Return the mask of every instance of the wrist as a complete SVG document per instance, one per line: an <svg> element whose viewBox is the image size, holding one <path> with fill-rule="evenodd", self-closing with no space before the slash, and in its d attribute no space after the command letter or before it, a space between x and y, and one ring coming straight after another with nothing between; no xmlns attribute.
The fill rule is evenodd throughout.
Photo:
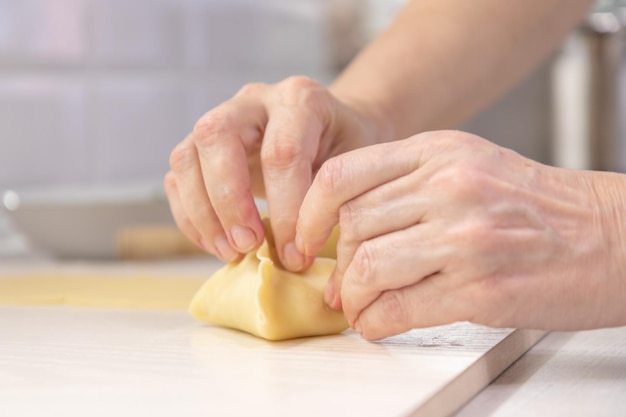
<svg viewBox="0 0 626 417"><path fill-rule="evenodd" d="M398 139L397 130L389 111L382 105L372 100L358 95L350 91L346 91L336 84L329 86L329 91L340 103L348 108L353 114L363 133L364 141L363 146L392 141Z"/></svg>
<svg viewBox="0 0 626 417"><path fill-rule="evenodd" d="M585 172L584 174L587 178L595 200L595 217L594 221L598 226L604 242L605 252L606 272L609 278L611 294L609 298L614 298L614 302L606 305L607 313L605 320L607 326L615 326L626 325L626 181L626 175L607 172Z"/></svg>

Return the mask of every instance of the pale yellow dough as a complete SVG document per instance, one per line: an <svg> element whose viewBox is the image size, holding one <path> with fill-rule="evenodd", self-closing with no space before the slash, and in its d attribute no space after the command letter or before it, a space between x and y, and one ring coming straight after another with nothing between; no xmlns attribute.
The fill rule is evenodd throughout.
<svg viewBox="0 0 626 417"><path fill-rule="evenodd" d="M238 329L269 340L281 340L309 336L316 336L340 333L348 327L342 313L331 309L324 303L323 296L326 285L335 265L337 233L333 235L311 267L304 273L293 273L282 268L275 253L270 233L266 233L269 241L265 241L259 249L246 255L240 262L227 265L215 273L202 287L193 298L189 308L191 315L197 319L211 324Z"/></svg>

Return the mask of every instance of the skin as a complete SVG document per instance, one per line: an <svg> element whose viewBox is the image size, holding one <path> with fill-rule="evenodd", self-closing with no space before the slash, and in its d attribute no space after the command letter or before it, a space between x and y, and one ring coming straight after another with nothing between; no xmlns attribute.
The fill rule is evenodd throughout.
<svg viewBox="0 0 626 417"><path fill-rule="evenodd" d="M419 133L454 126L472 116L521 80L558 46L587 13L591 0L536 0L524 2L503 2L499 0L412 0L406 5L390 27L366 47L328 89L305 77L292 77L274 85L250 84L199 119L192 131L172 152L164 185L177 226L196 244L226 261L236 261L263 241L264 231L253 197L266 197L278 253L285 267L296 272L308 267L334 223L341 223L338 265L327 290L327 300L334 308L342 308L353 326L368 338L382 337L416 327L465 319L495 326L526 325L543 328L587 328L623 322L624 312L610 301L624 294L624 281L607 274L607 282L587 279L624 266L616 223L624 220L604 207L618 207L623 178L597 173L584 173L543 166L468 134L446 131L397 140ZM383 255L392 256L393 262L382 262ZM602 312L586 316L599 305Z"/></svg>
<svg viewBox="0 0 626 417"><path fill-rule="evenodd" d="M331 308L342 309L348 322L367 339L378 339L415 328L465 321L493 326L567 330L626 325L626 319L626 222L622 213L626 204L626 176L619 174L568 170L542 165L467 132L441 131L420 134L404 140L349 152L327 161L321 168L303 202L298 223L298 239L305 253L316 253L338 221L341 231L338 247L338 262L325 296Z"/></svg>
<svg viewBox="0 0 626 417"><path fill-rule="evenodd" d="M295 226L300 205L315 173L326 159L347 151L376 143L376 139L380 137L376 124L357 109L341 103L328 91L312 80L302 77L293 77L275 85L253 84L245 86L235 97L205 115L197 122L192 133L173 150L170 159L171 170L165 177L164 186L176 224L190 239L208 252L215 254L225 261L230 262L240 259L243 254L255 248L264 240L264 230L252 196L267 198L270 216L279 254L285 266L293 270L302 270L312 259L305 259L295 246Z"/></svg>

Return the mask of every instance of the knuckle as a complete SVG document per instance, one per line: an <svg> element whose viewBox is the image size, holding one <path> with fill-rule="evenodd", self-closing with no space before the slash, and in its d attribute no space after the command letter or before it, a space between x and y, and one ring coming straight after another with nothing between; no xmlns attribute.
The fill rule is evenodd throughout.
<svg viewBox="0 0 626 417"><path fill-rule="evenodd" d="M486 184L485 184L487 177L482 167L477 164L473 162L468 161L459 165L456 175L459 180L465 182L465 189L469 188L472 193L482 190Z"/></svg>
<svg viewBox="0 0 626 417"><path fill-rule="evenodd" d="M195 124L193 130L193 138L197 145L203 147L209 147L215 144L220 138L221 134L225 133L234 128L235 124L230 114L220 108L216 108L202 116Z"/></svg>
<svg viewBox="0 0 626 417"><path fill-rule="evenodd" d="M379 300L383 322L389 323L391 325L395 328L403 328L410 324L410 316L401 291L395 290L385 291L380 297Z"/></svg>
<svg viewBox="0 0 626 417"><path fill-rule="evenodd" d="M376 273L376 259L373 255L374 252L371 250L367 242L366 242L359 246L354 255L352 262L353 278L354 282L362 286L370 286L375 279Z"/></svg>
<svg viewBox="0 0 626 417"><path fill-rule="evenodd" d="M453 165L449 166L435 175L434 185L439 188L445 190L454 199L466 200L467 197L474 198L480 195L485 190L486 182L485 184L486 177L482 169L473 162L465 160L466 161L459 161Z"/></svg>
<svg viewBox="0 0 626 417"><path fill-rule="evenodd" d="M260 83L256 82L254 83L250 83L246 84L240 88L236 95L239 96L251 96L256 95L263 92L267 87L267 85L263 83Z"/></svg>
<svg viewBox="0 0 626 417"><path fill-rule="evenodd" d="M452 130L454 131L449 131L448 138L451 141L457 145L455 146L468 146L472 147L478 145L482 141L479 137L475 135L470 133L457 130Z"/></svg>
<svg viewBox="0 0 626 417"><path fill-rule="evenodd" d="M330 95L324 87L317 82L307 77L301 76L296 76L285 79L279 92L281 99L285 104L294 105L307 108L315 112L319 111L323 108L323 104L328 102Z"/></svg>
<svg viewBox="0 0 626 417"><path fill-rule="evenodd" d="M301 145L298 140L288 139L283 139L264 143L260 155L262 164L267 167L272 168L284 168L292 166L296 162L302 159L303 155L303 150Z"/></svg>
<svg viewBox="0 0 626 417"><path fill-rule="evenodd" d="M339 212L339 226L341 231L342 239L348 242L353 242L358 240L360 236L359 229L359 225L361 224L362 214L362 209L352 202L347 202L340 207Z"/></svg>
<svg viewBox="0 0 626 417"><path fill-rule="evenodd" d="M451 190L456 196L475 195L476 191L481 189L478 186L480 182L480 175L477 171L476 167L471 163L466 162L462 162L450 170L450 181Z"/></svg>
<svg viewBox="0 0 626 417"><path fill-rule="evenodd" d="M434 130L436 131L425 132L418 135L419 141L424 142L424 146L431 147L435 149L439 149L443 148L448 149L457 149L464 140L465 132L462 132L454 130Z"/></svg>
<svg viewBox="0 0 626 417"><path fill-rule="evenodd" d="M318 85L317 87L313 88L309 88L302 91L299 100L299 104L315 109L319 109L321 104L325 102L328 96L327 91Z"/></svg>
<svg viewBox="0 0 626 417"><path fill-rule="evenodd" d="M346 176L346 165L341 156L338 156L325 161L319 170L316 178L322 191L330 195L334 194L341 189L340 188Z"/></svg>
<svg viewBox="0 0 626 417"><path fill-rule="evenodd" d="M195 148L191 142L187 141L184 141L177 144L170 154L169 160L170 168L174 171L180 171L185 169L193 164L196 158L196 152Z"/></svg>
<svg viewBox="0 0 626 417"><path fill-rule="evenodd" d="M429 148L434 152L444 151L448 153L453 152L470 152L472 155L477 150L484 147L487 142L478 136L467 132L455 130L444 130L440 131L429 132L419 135L421 139L417 142L423 142L425 146ZM428 139L424 140L423 134Z"/></svg>
<svg viewBox="0 0 626 417"><path fill-rule="evenodd" d="M282 84L285 88L293 90L300 90L313 89L317 88L321 85L309 77L299 75L291 76L282 81L281 85Z"/></svg>
<svg viewBox="0 0 626 417"><path fill-rule="evenodd" d="M177 188L177 182L176 177L174 172L170 170L165 175L163 179L163 185L164 189L168 192L172 192L176 190Z"/></svg>
<svg viewBox="0 0 626 417"><path fill-rule="evenodd" d="M478 145L484 140L474 134L463 131L457 130L445 130L437 133L438 137L438 140L454 148L460 148L468 146L471 147Z"/></svg>

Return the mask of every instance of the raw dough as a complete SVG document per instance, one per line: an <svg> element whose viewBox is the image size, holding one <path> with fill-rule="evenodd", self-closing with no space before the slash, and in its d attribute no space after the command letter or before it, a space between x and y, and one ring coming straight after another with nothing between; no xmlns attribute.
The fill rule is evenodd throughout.
<svg viewBox="0 0 626 417"><path fill-rule="evenodd" d="M329 277L335 267L337 232L335 232L311 267L304 273L292 273L282 267L276 255L270 229L266 223L266 240L257 251L249 253L240 262L227 265L218 271L205 283L192 300L189 310L192 316L199 320L216 325L238 329L269 340L281 340L309 336L323 335L339 333L349 327L342 313L329 308L323 300L323 294Z"/></svg>

